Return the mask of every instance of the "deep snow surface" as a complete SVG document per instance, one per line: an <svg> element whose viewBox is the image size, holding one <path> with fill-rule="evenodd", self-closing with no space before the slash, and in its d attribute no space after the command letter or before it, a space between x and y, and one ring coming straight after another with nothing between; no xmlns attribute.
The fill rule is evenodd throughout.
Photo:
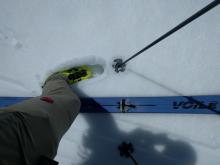
<svg viewBox="0 0 220 165"><path fill-rule="evenodd" d="M220 94L220 67L219 63L220 59L220 23L219 19L220 11L219 6L209 12L129 63L126 72L117 74L111 68L112 62L115 57L126 58L136 52L186 18L209 3L211 0L165 0L109 0L80 0L0 0L0 96L36 96L41 94L41 84L48 75L58 69L73 65L78 65L86 63L102 63L105 67L105 73L98 78L80 83L72 89L82 96L149 96L193 95L214 94ZM131 141L135 147L134 155L140 164L168 165L220 165L220 123L219 116L211 115L140 114L80 114L61 142L56 159L63 165L80 165L101 164L110 165L115 164L128 165L133 163L129 160L123 159L118 155L117 146L124 140Z"/></svg>

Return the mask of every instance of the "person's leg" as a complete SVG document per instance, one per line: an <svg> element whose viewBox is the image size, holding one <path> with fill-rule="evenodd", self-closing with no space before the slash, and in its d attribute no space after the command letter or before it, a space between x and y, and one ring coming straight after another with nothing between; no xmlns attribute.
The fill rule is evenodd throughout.
<svg viewBox="0 0 220 165"><path fill-rule="evenodd" d="M33 98L18 104L11 106L7 108L8 110L6 111L16 111L23 112L36 116L48 116L48 117L55 132L57 137L55 138L59 141L60 139L70 126L78 114L80 109L80 101L77 95L73 93L73 92L70 87L66 81L62 76L58 75L54 75L47 80L43 88L43 91L41 96ZM47 98L49 98L49 101L47 101ZM46 96L46 100L44 99Z"/></svg>
<svg viewBox="0 0 220 165"><path fill-rule="evenodd" d="M40 161L41 156L44 156L48 158L53 159L57 152L58 143L55 139L54 130L49 126L51 125L47 117L30 115L26 113L20 112L6 112L4 113L0 113L0 154L0 165L40 165L42 164L36 163Z"/></svg>
<svg viewBox="0 0 220 165"><path fill-rule="evenodd" d="M0 132L0 146L4 146L8 149L7 152L0 150L0 163L3 164L18 164L18 162L25 162L24 165L36 164L41 156L45 156L53 159L56 154L59 142L64 134L68 129L78 114L80 109L80 100L73 92L68 84L73 84L86 79L92 78L93 68L94 67L83 66L79 67L75 67L65 71L62 71L49 77L49 78L44 85L42 95L0 110L0 127L5 128L4 131ZM11 155L15 159L9 159ZM12 160L17 163L11 163ZM6 159L5 157L5 153L7 153Z"/></svg>
<svg viewBox="0 0 220 165"><path fill-rule="evenodd" d="M58 74L54 75L47 80L43 88L41 99L44 97L48 97L52 99L53 103L49 103L45 101L42 101L52 106L48 112L49 112L52 125L56 131L59 138L58 138L59 140L62 136L67 130L71 125L74 120L78 114L80 110L81 103L79 97L74 93L69 85L63 76L62 76Z"/></svg>
<svg viewBox="0 0 220 165"><path fill-rule="evenodd" d="M46 117L49 119L50 126L53 130L55 137L50 137L55 139L58 143L64 134L68 129L78 114L80 109L80 101L77 95L73 93L73 92L63 76L59 75L52 75L46 82L43 88L43 91L41 96L33 98L18 104L5 108L5 112L23 112L33 116Z"/></svg>

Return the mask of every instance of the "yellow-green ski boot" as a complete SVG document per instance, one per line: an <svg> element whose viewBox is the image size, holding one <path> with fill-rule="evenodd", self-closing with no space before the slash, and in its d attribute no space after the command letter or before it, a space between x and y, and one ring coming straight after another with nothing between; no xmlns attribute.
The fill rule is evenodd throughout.
<svg viewBox="0 0 220 165"><path fill-rule="evenodd" d="M67 78L68 83L71 85L81 81L89 79L97 76L98 75L102 74L104 71L104 70L103 66L102 66L98 64L96 65L89 65L77 66L70 69L58 72L58 73L62 74L65 78Z"/></svg>

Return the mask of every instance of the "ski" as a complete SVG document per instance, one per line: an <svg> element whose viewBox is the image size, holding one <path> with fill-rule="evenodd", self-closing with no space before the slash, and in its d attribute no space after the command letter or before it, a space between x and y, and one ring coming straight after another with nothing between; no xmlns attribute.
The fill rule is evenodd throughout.
<svg viewBox="0 0 220 165"><path fill-rule="evenodd" d="M175 113L198 114L220 114L220 104L219 106L220 99L220 95L208 95L206 96L179 96L157 97L101 97L85 98L81 98L82 105L80 112L83 113ZM0 108L6 107L23 101L32 98L30 97L0 97Z"/></svg>

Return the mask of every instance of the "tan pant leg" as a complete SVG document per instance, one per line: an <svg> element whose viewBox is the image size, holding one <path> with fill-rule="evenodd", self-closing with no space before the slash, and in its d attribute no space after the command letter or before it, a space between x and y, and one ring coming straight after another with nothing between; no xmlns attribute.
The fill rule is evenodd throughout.
<svg viewBox="0 0 220 165"><path fill-rule="evenodd" d="M24 112L32 115L39 116L48 116L52 126L57 136L57 140L59 140L71 125L74 120L78 114L79 112L81 103L77 95L73 93L73 92L70 87L62 76L58 75L55 75L50 78L44 86L43 89L42 96L37 97L28 100L18 104L8 107L8 111L15 111ZM44 96L46 96L51 98L54 102L53 104L40 100Z"/></svg>
<svg viewBox="0 0 220 165"><path fill-rule="evenodd" d="M48 135L49 134L41 131L47 131L46 128L51 129L54 135L49 138L50 140L54 141L58 144L64 134L68 129L78 114L80 109L80 102L79 98L75 95L65 80L65 79L60 76L55 76L50 78L44 86L42 96L33 98L18 104L5 108L4 112L22 112L34 117L41 117L49 119L49 126L45 125L44 129L40 129L37 125L38 120L30 121L30 119L28 123L30 128L37 129L33 131L35 135L37 131L40 135ZM51 98L55 102L51 103L40 100L44 96ZM43 141L47 138L44 139L43 136L33 137L37 142L39 137L42 139L39 139ZM45 142L40 144L46 144ZM42 126L42 124L38 124Z"/></svg>

